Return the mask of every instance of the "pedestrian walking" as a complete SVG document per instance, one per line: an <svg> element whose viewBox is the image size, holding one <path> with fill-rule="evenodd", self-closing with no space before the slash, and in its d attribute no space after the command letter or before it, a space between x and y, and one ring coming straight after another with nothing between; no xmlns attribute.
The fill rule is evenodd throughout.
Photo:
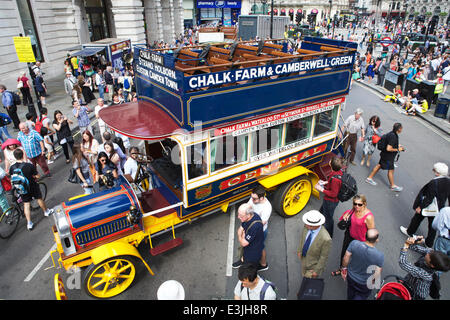
<svg viewBox="0 0 450 320"><path fill-rule="evenodd" d="M261 277L257 273L257 269L255 265L248 263L246 263L239 267L238 274L238 278L239 280L236 285L234 291L234 300L276 300L276 293L273 288L272 284L268 282Z"/></svg>
<svg viewBox="0 0 450 320"><path fill-rule="evenodd" d="M378 184L372 179L380 169L384 170L388 170L388 178L390 186L391 191L399 192L403 190L403 187L395 185L394 180L394 163L398 154L406 149L399 144L399 135L402 131L403 127L402 127L401 123L395 123L392 131L383 136L381 140L378 143L378 147L382 149L380 155L380 159L378 164L374 168L370 174L365 181L370 184L375 186Z"/></svg>
<svg viewBox="0 0 450 320"><path fill-rule="evenodd" d="M76 170L77 175L80 179L81 183L80 184L83 189L85 194L90 194L94 193L93 184L93 179L91 175L90 166L88 159L84 155L81 149L81 145L76 144L73 148L73 155L72 159L73 169Z"/></svg>
<svg viewBox="0 0 450 320"><path fill-rule="evenodd" d="M382 134L380 118L374 114L370 119L365 131L365 135L363 147L362 159L360 165L364 165L365 158L367 167L370 167L370 160L373 154L376 149L376 145L373 140L374 135L381 137Z"/></svg>
<svg viewBox="0 0 450 320"><path fill-rule="evenodd" d="M437 272L447 272L450 268L450 258L442 252L427 248L419 244L423 243L424 239L420 235L417 239L413 237L407 238L403 246L400 251L399 262L400 268L408 273L404 278L404 282L403 283L409 290L413 300L424 300L429 296L431 284L438 275ZM407 251L410 250L420 254L419 259L413 264L407 260Z"/></svg>
<svg viewBox="0 0 450 320"><path fill-rule="evenodd" d="M435 176L432 180L422 187L415 199L413 206L414 214L408 227L400 226L401 232L411 238L416 232L422 221L426 218L428 219L428 233L424 243L431 248L434 242L436 234L436 230L432 226L434 215L429 216L424 213L423 209L428 207L432 204L437 206L436 213L444 207L447 201L450 205L450 180L448 177L448 166L443 163L435 163L432 170Z"/></svg>
<svg viewBox="0 0 450 320"><path fill-rule="evenodd" d="M112 98L114 91L114 80L112 74L112 68L111 66L107 66L107 67L103 74L106 86L106 92L107 94L105 96L107 102L112 102L113 99Z"/></svg>
<svg viewBox="0 0 450 320"><path fill-rule="evenodd" d="M2 103L13 123L16 130L20 130L19 129L20 120L17 114L17 105L14 99L13 93L7 90L6 86L0 84L0 94L2 94Z"/></svg>
<svg viewBox="0 0 450 320"><path fill-rule="evenodd" d="M54 128L50 125L51 123L50 118L48 118L48 109L44 106L40 111L40 116L36 120L35 126L38 132L40 131L40 128L46 128L48 131L49 136L52 143L54 143L54 136L56 132L55 132Z"/></svg>
<svg viewBox="0 0 450 320"><path fill-rule="evenodd" d="M347 300L366 300L370 295L375 284L380 278L384 261L384 253L375 248L380 233L375 229L369 229L366 234L366 241L353 240L348 247L343 258L342 265L342 278L347 281ZM373 272L371 274L369 270Z"/></svg>
<svg viewBox="0 0 450 320"><path fill-rule="evenodd" d="M303 215L302 219L304 226L300 240L300 244L298 249L297 254L301 262L302 272L302 276L308 278L317 278L322 274L326 266L328 258L332 240L328 232L323 226L325 222L325 218L318 210L311 210Z"/></svg>
<svg viewBox="0 0 450 320"><path fill-rule="evenodd" d="M46 217L54 213L54 209L48 209L44 201L38 184L36 181L39 177L36 166L30 163L24 162L24 152L18 148L13 153L16 160L16 163L10 167L9 172L12 183L15 187L17 186L15 177L17 176L19 181L23 184L21 190L24 190L24 194L17 189L20 195L24 205L24 212L27 222L27 229L31 231L33 229L34 225L31 219L31 211L30 204L33 199L36 199L43 212Z"/></svg>
<svg viewBox="0 0 450 320"><path fill-rule="evenodd" d="M95 115L96 119L97 117L97 121L99 128L100 134L102 138L102 141L105 142L104 137L103 139L103 134L107 131L107 127L105 122L100 118L99 113L102 108L107 107L104 103L104 99L102 98L98 98L97 100L97 104L94 109Z"/></svg>
<svg viewBox="0 0 450 320"><path fill-rule="evenodd" d="M389 68L390 64L389 63L385 57L383 57L378 69L377 83L376 84L380 86L383 86L384 82L384 78L386 73Z"/></svg>
<svg viewBox="0 0 450 320"><path fill-rule="evenodd" d="M31 94L31 85L29 81L28 77L26 77L26 72L22 72L17 80L18 84L17 87L20 91L22 94L22 101L24 106L26 106L33 103L33 100Z"/></svg>
<svg viewBox="0 0 450 320"><path fill-rule="evenodd" d="M450 257L450 206L446 206L440 210L438 215L434 218L432 226L437 232L437 236L436 240L434 244L434 250L440 251Z"/></svg>
<svg viewBox="0 0 450 320"><path fill-rule="evenodd" d="M259 264L262 256L262 252L264 248L264 238L262 221L259 215L255 214L249 204L245 203L240 206L238 210L238 218L241 222L241 225L238 230L237 233L239 243L242 248L242 257L231 266L234 268L239 268L244 263L252 263L256 266Z"/></svg>
<svg viewBox="0 0 450 320"><path fill-rule="evenodd" d="M66 77L64 80L64 85L65 91L71 98L73 101L73 86L77 84L77 80L74 75L70 72L66 72Z"/></svg>
<svg viewBox="0 0 450 320"><path fill-rule="evenodd" d="M270 202L266 197L266 191L260 184L253 189L249 199L248 203L252 208L255 213L258 214L262 221L263 227L264 239L264 243L267 237L268 231L268 223L270 216L272 212L272 206ZM266 256L266 251L267 250L263 249L261 260L258 267L258 271L263 271L268 269L268 266Z"/></svg>
<svg viewBox="0 0 450 320"><path fill-rule="evenodd" d="M325 217L325 222L324 226L328 232L331 238L333 237L334 223L333 216L335 210L339 203L338 195L343 181L335 176L343 176L342 166L343 168L342 158L334 157L329 162L332 171L329 175L327 181L320 181L315 187L315 189L323 193L324 195L322 204L319 210Z"/></svg>
<svg viewBox="0 0 450 320"><path fill-rule="evenodd" d="M96 98L91 89L92 83L91 77L85 77L81 75L79 76L78 77L78 85L80 86L85 103L88 104L93 100L97 99Z"/></svg>
<svg viewBox="0 0 450 320"><path fill-rule="evenodd" d="M77 119L80 131L81 132L85 132L83 131L88 130L92 132L92 128L90 124L90 121L88 113L92 111L89 107L85 106L81 106L79 102L77 101L73 101L72 104L73 109L72 112L75 118Z"/></svg>
<svg viewBox="0 0 450 320"><path fill-rule="evenodd" d="M34 82L38 97L41 101L41 104L45 106L46 102L45 100L47 95L47 88L43 78L40 72L37 72Z"/></svg>
<svg viewBox="0 0 450 320"><path fill-rule="evenodd" d="M354 240L358 240L364 242L366 241L366 234L367 230L375 228L375 223L373 214L370 209L367 208L367 198L361 194L357 194L353 199L353 205L352 209L345 211L339 219L339 221L345 220L349 225L345 230L342 246L340 258L340 265L350 243ZM337 276L341 274L342 270L342 266L341 264L340 268L332 272L332 276Z"/></svg>
<svg viewBox="0 0 450 320"><path fill-rule="evenodd" d="M65 116L64 116L60 110L55 110L54 115L53 127L55 130L57 135L58 143L62 146L64 154L66 159L66 163L70 163L69 150L69 145L71 150L73 150L74 140L71 132L70 125L74 123Z"/></svg>
<svg viewBox="0 0 450 320"><path fill-rule="evenodd" d="M39 165L44 173L45 178L51 176L49 168L47 164L45 156L44 157L45 151L44 140L40 134L34 130L30 130L26 124L27 123L20 123L19 125L20 131L18 135L17 139L21 144L28 158L34 166Z"/></svg>
<svg viewBox="0 0 450 320"><path fill-rule="evenodd" d="M349 158L349 162L354 165L356 165L354 160L356 153L356 146L358 138L358 132L361 131L361 135L359 139L360 141L364 141L365 136L364 121L361 115L363 112L361 108L357 108L354 115L349 116L346 120L344 124L345 129L348 133L348 137L344 143L344 151L347 155L347 150L350 145L351 154Z"/></svg>

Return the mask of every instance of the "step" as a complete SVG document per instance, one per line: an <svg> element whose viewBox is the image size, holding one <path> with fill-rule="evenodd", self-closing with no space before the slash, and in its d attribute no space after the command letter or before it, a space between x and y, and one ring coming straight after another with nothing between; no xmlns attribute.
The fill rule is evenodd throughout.
<svg viewBox="0 0 450 320"><path fill-rule="evenodd" d="M180 238L176 238L150 249L150 252L152 256L155 256L170 250L181 245L183 242L184 241Z"/></svg>

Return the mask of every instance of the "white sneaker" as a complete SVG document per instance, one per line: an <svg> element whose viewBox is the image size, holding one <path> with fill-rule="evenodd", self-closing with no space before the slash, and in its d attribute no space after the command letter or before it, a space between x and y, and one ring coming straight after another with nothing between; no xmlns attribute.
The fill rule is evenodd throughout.
<svg viewBox="0 0 450 320"><path fill-rule="evenodd" d="M49 216L54 213L54 209L48 209L44 212L44 216L48 217Z"/></svg>
<svg viewBox="0 0 450 320"><path fill-rule="evenodd" d="M54 163L54 161L50 160L48 160L47 163L50 164Z"/></svg>
<svg viewBox="0 0 450 320"><path fill-rule="evenodd" d="M370 184L374 186L378 185L377 184L373 179L368 178L367 177L365 181Z"/></svg>
<svg viewBox="0 0 450 320"><path fill-rule="evenodd" d="M33 229L34 225L32 221L29 221L27 224L27 229L30 231Z"/></svg>
<svg viewBox="0 0 450 320"><path fill-rule="evenodd" d="M407 232L407 228L403 226L400 226L400 231L405 235L409 237L410 237L408 233Z"/></svg>

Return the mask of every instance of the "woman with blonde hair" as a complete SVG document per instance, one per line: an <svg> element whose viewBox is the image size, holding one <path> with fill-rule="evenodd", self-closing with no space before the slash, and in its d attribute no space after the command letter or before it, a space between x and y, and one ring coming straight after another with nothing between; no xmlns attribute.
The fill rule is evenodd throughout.
<svg viewBox="0 0 450 320"><path fill-rule="evenodd" d="M350 222L350 226L346 228L341 252L340 264L340 268L332 272L332 276L337 276L341 274L342 264L342 260L349 245L353 240L358 240L364 242L366 241L366 236L367 230L375 228L375 223L373 214L367 207L367 201L366 197L362 194L358 194L353 197L353 208L345 211L338 221L346 220L344 221Z"/></svg>

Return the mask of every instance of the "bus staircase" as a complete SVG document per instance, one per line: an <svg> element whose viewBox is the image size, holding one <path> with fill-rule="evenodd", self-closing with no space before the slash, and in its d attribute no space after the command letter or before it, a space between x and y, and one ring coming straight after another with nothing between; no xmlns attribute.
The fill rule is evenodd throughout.
<svg viewBox="0 0 450 320"><path fill-rule="evenodd" d="M158 218L161 218L168 215L173 213L173 208L167 200L161 193L158 189L154 189L149 191L143 192L142 196L140 200L144 212L148 212L153 211L152 215ZM174 248L180 246L184 241L180 238L175 236L174 219L172 219L171 226L173 239L158 245L154 247L151 239L151 235L149 232L150 255L155 256L161 254Z"/></svg>

